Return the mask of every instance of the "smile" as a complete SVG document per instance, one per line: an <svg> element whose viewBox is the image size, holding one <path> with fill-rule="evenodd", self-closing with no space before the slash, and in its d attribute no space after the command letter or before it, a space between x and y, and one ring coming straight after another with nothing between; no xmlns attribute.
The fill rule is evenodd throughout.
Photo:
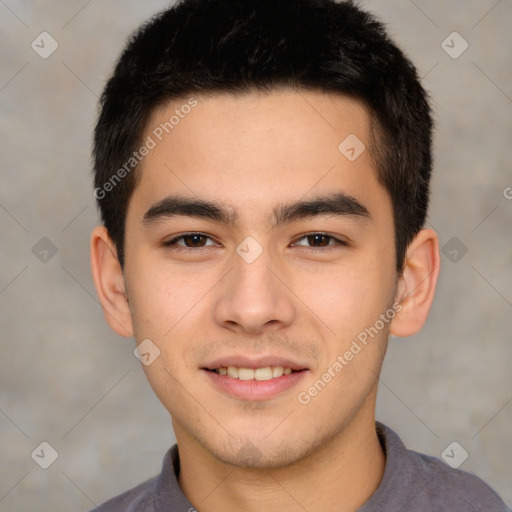
<svg viewBox="0 0 512 512"><path fill-rule="evenodd" d="M240 367L228 365L211 368L202 368L203 373L214 389L226 396L244 401L264 401L273 399L297 386L310 372L306 369L294 369L282 366L263 366L255 368Z"/></svg>
<svg viewBox="0 0 512 512"><path fill-rule="evenodd" d="M220 375L226 375L231 378L246 381L250 380L265 381L281 377L284 375L289 375L295 371L291 369L292 368L279 366L268 366L252 369L254 368L250 368L231 366L221 367L211 370L212 371Z"/></svg>

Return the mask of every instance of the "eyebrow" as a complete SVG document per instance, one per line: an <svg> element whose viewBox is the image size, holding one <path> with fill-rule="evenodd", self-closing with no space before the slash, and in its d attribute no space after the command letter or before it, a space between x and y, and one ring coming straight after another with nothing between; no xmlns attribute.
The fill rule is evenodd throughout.
<svg viewBox="0 0 512 512"><path fill-rule="evenodd" d="M273 210L271 216L271 223L273 227L299 220L324 215L348 217L363 219L372 219L369 210L355 198L344 193L339 192L326 196L320 196L310 200L278 205ZM161 220L178 216L186 216L206 219L229 225L236 225L239 218L238 212L231 209L226 209L223 205L205 200L180 196L168 196L149 208L144 215L142 221L143 225L147 227Z"/></svg>

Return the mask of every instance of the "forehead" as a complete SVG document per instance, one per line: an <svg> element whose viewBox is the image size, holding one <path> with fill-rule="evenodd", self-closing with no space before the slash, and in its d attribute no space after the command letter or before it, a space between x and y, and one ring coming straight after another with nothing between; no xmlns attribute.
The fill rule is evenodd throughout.
<svg viewBox="0 0 512 512"><path fill-rule="evenodd" d="M220 94L190 97L170 102L152 113L142 141L151 141L152 148L137 169L138 183L132 198L141 208L151 206L171 193L220 202L237 212L245 211L252 219L264 209L270 209L278 202L295 200L339 191L365 202L385 199L387 194L376 179L376 166L371 150L371 119L365 106L357 100L340 95L313 91L299 91L284 89L268 93Z"/></svg>

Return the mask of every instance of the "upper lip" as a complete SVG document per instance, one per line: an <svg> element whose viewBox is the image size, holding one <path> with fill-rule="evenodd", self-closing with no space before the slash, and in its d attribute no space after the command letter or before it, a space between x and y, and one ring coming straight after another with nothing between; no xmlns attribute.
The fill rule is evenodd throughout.
<svg viewBox="0 0 512 512"><path fill-rule="evenodd" d="M230 356L220 357L208 363L201 368L205 369L214 370L223 367L231 366L254 369L265 367L278 367L289 368L293 370L304 370L308 369L306 365L288 358L272 355L248 357L247 355L234 355Z"/></svg>

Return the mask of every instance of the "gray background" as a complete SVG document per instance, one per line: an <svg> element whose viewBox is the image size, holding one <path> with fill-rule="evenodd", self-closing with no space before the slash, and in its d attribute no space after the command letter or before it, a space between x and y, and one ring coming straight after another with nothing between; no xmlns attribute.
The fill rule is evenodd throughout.
<svg viewBox="0 0 512 512"><path fill-rule="evenodd" d="M88 256L89 235L97 220L90 176L90 140L95 118L97 98L126 37L142 20L166 6L166 1L45 1L0 0L0 124L1 156L0 207L1 244L0 263L0 323L2 334L0 365L0 511L52 510L56 512L85 510L157 473L165 450L174 441L169 417L152 393L133 354L134 342L114 335L106 325L94 291ZM391 340L379 394L378 418L399 432L408 447L438 456L455 440L470 454L461 467L486 479L512 506L512 393L510 332L512 324L512 200L505 197L512 186L512 87L511 82L512 0L441 1L437 0L368 0L361 3L382 17L397 41L411 56L432 96L438 124L430 224L438 232L444 251L436 300L425 329L413 338ZM48 31L60 46L48 59L42 59L30 46L41 31ZM45 471L32 460L31 453L45 440L58 451L58 459ZM446 53L441 43L455 30L469 43L469 48L456 60ZM37 250L52 249L42 237L50 239L58 253L45 255ZM461 40L446 40L452 53L460 48Z"/></svg>

